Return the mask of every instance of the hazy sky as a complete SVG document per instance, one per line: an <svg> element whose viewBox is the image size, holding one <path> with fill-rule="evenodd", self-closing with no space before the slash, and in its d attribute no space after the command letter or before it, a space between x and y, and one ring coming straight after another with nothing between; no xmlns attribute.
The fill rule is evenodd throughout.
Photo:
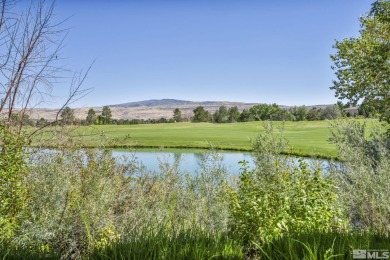
<svg viewBox="0 0 390 260"><path fill-rule="evenodd" d="M56 20L70 17L65 26L70 28L61 56L65 57L64 65L73 69L86 69L95 58L96 61L83 87L95 89L91 93L73 106L98 106L150 99L171 98L198 101L212 100L275 103L289 105L335 103L334 93L329 89L334 78L329 55L335 51L331 48L335 40L358 35L359 26L358 17L369 11L372 0L328 0L324 1L302 0L293 1L229 0L180 0L86 1L58 0L56 6ZM61 90L57 95L65 95Z"/></svg>

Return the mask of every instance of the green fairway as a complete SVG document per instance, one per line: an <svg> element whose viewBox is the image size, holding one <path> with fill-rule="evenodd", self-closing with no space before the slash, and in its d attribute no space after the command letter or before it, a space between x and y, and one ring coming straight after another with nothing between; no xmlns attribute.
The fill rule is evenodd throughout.
<svg viewBox="0 0 390 260"><path fill-rule="evenodd" d="M158 147L193 148L210 148L211 146L219 149L240 150L251 150L251 142L259 133L263 132L263 122L248 122L246 123L214 124L210 123L183 123L161 124L139 125L104 125L78 128L72 133L76 136L82 135L82 142L85 146L92 147L98 146L101 139L101 132L105 135L110 142L109 146L116 147ZM304 121L300 122L285 122L284 133L290 144L293 154L307 156L335 157L337 155L335 145L329 143L328 139L330 136L330 127L331 121ZM274 126L281 126L282 122L274 122Z"/></svg>

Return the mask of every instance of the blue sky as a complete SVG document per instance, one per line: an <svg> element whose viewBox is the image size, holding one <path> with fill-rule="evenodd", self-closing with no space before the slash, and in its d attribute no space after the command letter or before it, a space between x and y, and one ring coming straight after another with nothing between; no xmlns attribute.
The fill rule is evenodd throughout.
<svg viewBox="0 0 390 260"><path fill-rule="evenodd" d="M285 105L318 104L335 103L334 93L329 89L334 78L329 55L335 51L331 48L335 40L358 35L359 26L358 17L369 11L372 1L364 0L334 0L320 1L306 0L288 1L276 0L272 1L248 0L181 0L85 1L63 0L56 3L56 19L60 20L70 17L65 26L70 28L61 56L65 57L64 66L78 70L87 68L93 60L96 60L84 84L84 88L93 88L92 92L72 106L98 106L150 99L171 98L198 101L208 100L276 103ZM67 93L62 90L53 92L60 97ZM55 102L61 102L59 97ZM49 106L59 106L56 103Z"/></svg>

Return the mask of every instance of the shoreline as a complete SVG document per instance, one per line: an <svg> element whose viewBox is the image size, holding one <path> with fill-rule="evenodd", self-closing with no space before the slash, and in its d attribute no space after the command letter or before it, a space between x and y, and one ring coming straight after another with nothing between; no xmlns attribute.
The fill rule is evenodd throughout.
<svg viewBox="0 0 390 260"><path fill-rule="evenodd" d="M157 149L161 150L166 149L171 149L194 150L205 150L205 151L209 150L214 149L218 151L241 152L246 152L250 153L254 150L250 149L247 149L227 147L216 147L190 146L186 145L182 146L178 145L168 146L139 145L106 145L101 147L94 145L82 145L78 148L85 149L83 148L90 149L100 149L98 148L107 149ZM281 152L280 154L294 157L298 157L315 159L334 160L338 161L338 157L334 156L319 154L314 154L302 153L291 151L293 152ZM58 146L38 146L33 145L29 146L32 148L53 149L58 148Z"/></svg>

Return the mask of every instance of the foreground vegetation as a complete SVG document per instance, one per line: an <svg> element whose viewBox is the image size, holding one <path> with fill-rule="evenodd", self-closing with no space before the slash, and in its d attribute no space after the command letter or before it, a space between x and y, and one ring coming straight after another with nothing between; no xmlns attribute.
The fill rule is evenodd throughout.
<svg viewBox="0 0 390 260"><path fill-rule="evenodd" d="M363 122L349 121L340 121L333 131L331 137L337 148L343 164L335 163L326 171L319 165L308 165L302 160L298 165L289 158L280 154L289 145L280 127L266 123L263 132L252 141L255 168L248 168L246 162L241 162L242 168L239 178L229 178L223 165L221 156L214 150L204 154L198 173L194 175L179 171L177 160L173 165L161 160L159 171L149 171L134 158L113 158L109 149L80 149L78 140L66 134L55 136L62 145L53 153L42 150L22 150L25 143L23 136L15 136L2 127L3 148L0 154L1 187L0 194L1 201L0 216L1 239L0 256L5 259L58 258L133 259L144 258L203 259L212 258L235 259L253 258L264 259L312 259L351 256L351 249L386 249L389 241L390 223L388 207L390 203L389 184L390 154L383 128L372 123L369 134Z"/></svg>

